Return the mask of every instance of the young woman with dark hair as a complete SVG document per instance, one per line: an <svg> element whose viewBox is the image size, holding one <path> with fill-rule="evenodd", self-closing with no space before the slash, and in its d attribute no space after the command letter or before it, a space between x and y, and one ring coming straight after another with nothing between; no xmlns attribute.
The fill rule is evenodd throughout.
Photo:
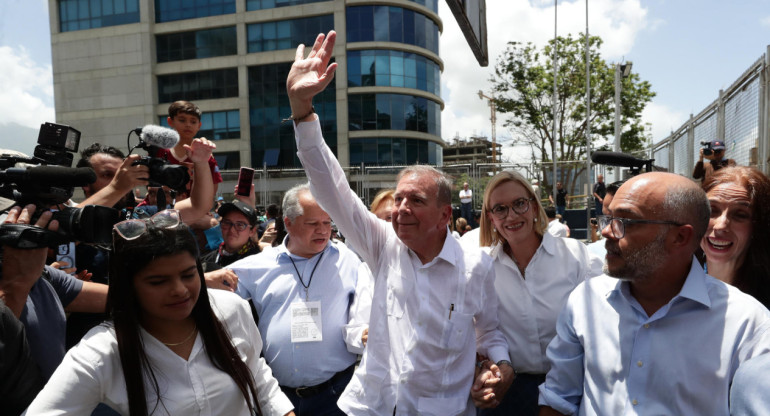
<svg viewBox="0 0 770 416"><path fill-rule="evenodd" d="M766 306L770 308L770 254L767 249L770 245L770 179L756 168L742 167L725 167L715 172L704 181L703 186L711 206L711 216L708 229L701 242L708 274L736 287L754 297Z"/></svg>
<svg viewBox="0 0 770 416"><path fill-rule="evenodd" d="M195 239L174 210L165 210L146 220L130 220L119 223L113 229L114 252L110 260L110 283L107 308L112 320L91 330L75 348L71 349L44 389L28 409L28 414L88 414L100 401L126 415L199 415L207 414L252 415L256 414L277 415L293 414L291 404L281 391L268 366L259 356L262 344L247 303L229 292L205 288Z"/></svg>

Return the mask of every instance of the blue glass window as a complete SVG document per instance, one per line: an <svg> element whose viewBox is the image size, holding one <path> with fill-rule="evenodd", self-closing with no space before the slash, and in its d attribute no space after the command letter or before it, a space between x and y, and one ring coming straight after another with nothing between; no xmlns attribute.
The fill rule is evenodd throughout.
<svg viewBox="0 0 770 416"><path fill-rule="evenodd" d="M159 102L173 102L179 100L185 100L192 101L204 99L214 99L238 96L238 78L237 69L233 68L226 69L196 72L177 74L158 76L158 82Z"/></svg>
<svg viewBox="0 0 770 416"><path fill-rule="evenodd" d="M422 5L434 12L434 13L438 13L438 0L406 0L408 1Z"/></svg>
<svg viewBox="0 0 770 416"><path fill-rule="evenodd" d="M139 22L140 18L138 0L59 0L59 13L60 31L63 32L95 28L119 25Z"/></svg>
<svg viewBox="0 0 770 416"><path fill-rule="evenodd" d="M351 165L358 165L362 163L366 165L409 165L418 163L422 164L437 165L441 163L443 159L441 146L434 142L424 140L404 138L351 138L349 148Z"/></svg>
<svg viewBox="0 0 770 416"><path fill-rule="evenodd" d="M207 113L203 113L201 117L201 127L196 137L204 137L210 140L215 140L238 139L241 137L240 130L240 114L239 110L232 110L228 111L222 111ZM159 125L169 127L167 120L167 115L163 115L159 117Z"/></svg>
<svg viewBox="0 0 770 416"><path fill-rule="evenodd" d="M247 11L268 9L282 7L297 5L320 2L323 1L330 1L328 0L246 0L246 9ZM426 0L429 1L436 1L434 0ZM417 0L418 2L421 0Z"/></svg>
<svg viewBox="0 0 770 416"><path fill-rule="evenodd" d="M249 117L251 141L251 156L252 166L260 167L266 162L268 166L289 167L301 167L298 159L293 127L291 122L282 123L281 120L292 114L286 92L286 77L291 67L291 63L280 63L277 64L248 67L249 105ZM323 135L327 143L335 154L337 150L336 101L335 82L333 79L331 84L322 92L313 98L314 107L320 118Z"/></svg>
<svg viewBox="0 0 770 416"><path fill-rule="evenodd" d="M356 94L349 96L349 127L350 131L363 130L405 130L423 132L435 135L440 135L440 104L425 98L399 94Z"/></svg>
<svg viewBox="0 0 770 416"><path fill-rule="evenodd" d="M411 10L390 6L358 6L346 8L347 30L347 42L389 41L415 45L429 50L437 54L439 50L439 32L437 24L427 16Z"/></svg>
<svg viewBox="0 0 770 416"><path fill-rule="evenodd" d="M320 33L325 33L334 28L334 22L333 15L323 15L314 17L290 20L253 24L247 25L247 49L249 53L286 49L294 49L301 43L308 45L312 45L316 37Z"/></svg>
<svg viewBox="0 0 770 416"><path fill-rule="evenodd" d="M196 59L237 54L237 38L235 26L177 33L156 36L157 63L191 59Z"/></svg>
<svg viewBox="0 0 770 416"><path fill-rule="evenodd" d="M235 13L235 0L155 0L155 21L158 23L211 16Z"/></svg>
<svg viewBox="0 0 770 416"><path fill-rule="evenodd" d="M351 87L376 85L381 86L403 87L419 89L440 96L440 72L439 65L432 60L423 56L407 52L388 50L355 50L347 52L348 62L348 82Z"/></svg>
<svg viewBox="0 0 770 416"><path fill-rule="evenodd" d="M213 155L218 165L221 170L238 170L242 166L240 162L240 153L236 151L237 152L222 152L214 153Z"/></svg>

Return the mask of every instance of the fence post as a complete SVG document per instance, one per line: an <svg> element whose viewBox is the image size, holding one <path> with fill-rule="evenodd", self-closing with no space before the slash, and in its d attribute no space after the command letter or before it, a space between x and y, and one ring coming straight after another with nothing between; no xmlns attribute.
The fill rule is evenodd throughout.
<svg viewBox="0 0 770 416"><path fill-rule="evenodd" d="M757 140L757 167L765 174L769 174L768 163L768 159L770 156L768 140L770 140L770 102L770 46L768 44L760 72L758 116L758 126L759 130Z"/></svg>
<svg viewBox="0 0 770 416"><path fill-rule="evenodd" d="M694 122L694 116L691 112L689 121L687 127L687 151L688 153L687 162L690 170L687 176L691 178L691 172L695 165L695 153L696 145L695 141Z"/></svg>
<svg viewBox="0 0 770 416"><path fill-rule="evenodd" d="M717 114L716 137L708 139L711 140L718 139L724 141L725 139L725 113L724 90L720 89L718 98L717 107Z"/></svg>

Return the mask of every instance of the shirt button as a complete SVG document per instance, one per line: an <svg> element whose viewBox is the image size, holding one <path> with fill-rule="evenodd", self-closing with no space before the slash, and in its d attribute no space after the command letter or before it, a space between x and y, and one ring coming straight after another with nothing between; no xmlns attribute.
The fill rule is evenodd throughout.
<svg viewBox="0 0 770 416"><path fill-rule="evenodd" d="M642 367L643 366L643 362L642 361L638 361L637 364L638 367Z"/></svg>
<svg viewBox="0 0 770 416"><path fill-rule="evenodd" d="M634 406L638 405L638 402L635 398L632 402L632 403Z"/></svg>
<svg viewBox="0 0 770 416"><path fill-rule="evenodd" d="M648 329L650 326L650 324L644 324L644 328Z"/></svg>

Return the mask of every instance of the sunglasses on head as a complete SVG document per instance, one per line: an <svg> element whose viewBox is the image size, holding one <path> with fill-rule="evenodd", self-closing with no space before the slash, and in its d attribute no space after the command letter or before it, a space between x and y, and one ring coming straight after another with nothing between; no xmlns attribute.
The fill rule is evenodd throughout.
<svg viewBox="0 0 770 416"><path fill-rule="evenodd" d="M147 230L149 223L156 227L168 229L177 227L180 223L180 218L179 211L172 209L168 209L159 212L151 217L144 219L129 219L115 224L113 228L122 239L127 240L133 240L144 234Z"/></svg>

